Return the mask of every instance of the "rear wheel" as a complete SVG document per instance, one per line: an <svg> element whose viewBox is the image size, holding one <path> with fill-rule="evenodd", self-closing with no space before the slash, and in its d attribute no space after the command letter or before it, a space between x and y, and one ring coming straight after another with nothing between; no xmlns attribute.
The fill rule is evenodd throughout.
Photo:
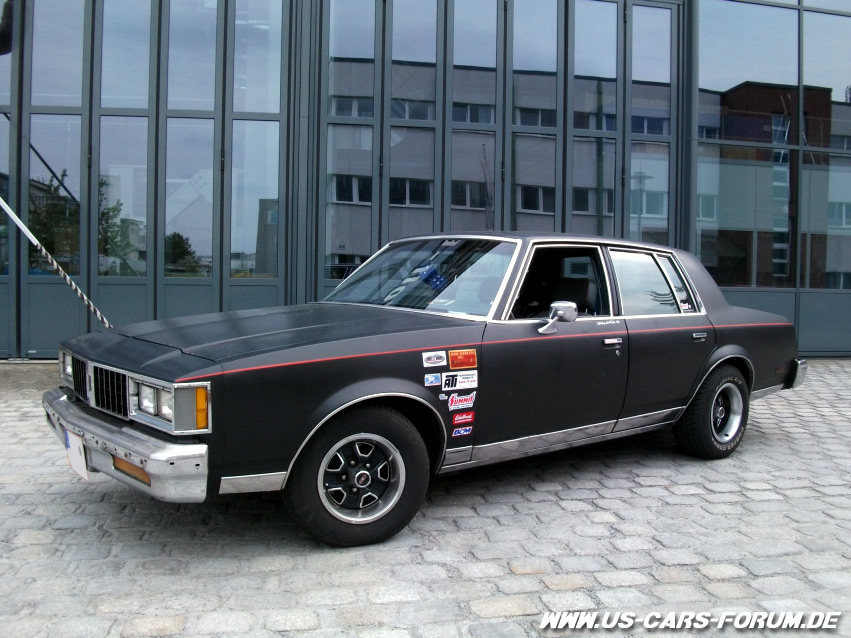
<svg viewBox="0 0 851 638"><path fill-rule="evenodd" d="M733 366L725 365L717 368L707 377L679 422L674 427L674 436L679 447L687 453L707 459L718 459L728 457L740 444L746 428L749 411L749 395L747 385L740 371Z"/></svg>
<svg viewBox="0 0 851 638"><path fill-rule="evenodd" d="M397 411L383 407L371 406L347 412L335 418L320 430L307 446L292 471L285 492L288 508L301 525L316 538L330 544L341 546L363 545L383 541L400 531L416 514L427 490L429 475L429 461L427 451L419 433L410 421Z"/></svg>

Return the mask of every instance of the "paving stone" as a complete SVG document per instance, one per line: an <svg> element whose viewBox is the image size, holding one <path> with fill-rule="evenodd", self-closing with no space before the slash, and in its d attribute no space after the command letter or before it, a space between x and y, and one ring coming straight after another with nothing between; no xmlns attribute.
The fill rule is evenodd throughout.
<svg viewBox="0 0 851 638"><path fill-rule="evenodd" d="M233 635L269 638L277 635L346 638L516 638L537 635L542 612L621 609L630 611L835 610L851 615L851 455L847 425L851 420L851 359L811 360L808 382L799 390L779 393L753 403L744 445L726 460L709 463L676 453L668 430L436 478L420 511L406 530L384 544L362 548L332 549L307 538L281 508L276 494L235 495L198 505L163 504L99 474L86 484L70 471L62 445L46 427L40 407L41 392L55 384L56 364L0 364L0 618L5 636L113 638L177 635L192 638ZM739 636L732 628L718 635Z"/></svg>

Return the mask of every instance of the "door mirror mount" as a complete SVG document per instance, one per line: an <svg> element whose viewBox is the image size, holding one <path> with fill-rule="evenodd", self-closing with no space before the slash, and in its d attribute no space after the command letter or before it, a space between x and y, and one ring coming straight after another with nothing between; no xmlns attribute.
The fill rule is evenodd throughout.
<svg viewBox="0 0 851 638"><path fill-rule="evenodd" d="M567 301L554 301L550 307L548 323L537 330L541 334L553 334L557 332L556 324L560 322L572 322L576 320L578 316L578 309L576 303Z"/></svg>

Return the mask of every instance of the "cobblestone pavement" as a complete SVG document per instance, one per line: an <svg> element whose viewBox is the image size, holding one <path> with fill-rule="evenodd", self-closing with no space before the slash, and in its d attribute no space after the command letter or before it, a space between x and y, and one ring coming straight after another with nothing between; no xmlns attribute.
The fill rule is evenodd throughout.
<svg viewBox="0 0 851 638"><path fill-rule="evenodd" d="M851 360L814 360L805 386L754 402L744 444L730 459L708 463L678 454L668 431L664 431L434 479L423 507L408 529L383 545L341 550L318 545L293 526L274 495L229 496L209 505L176 505L157 502L99 474L88 484L71 474L63 448L46 426L40 404L40 392L55 384L56 364L0 363L0 631L4 637L266 636L460 637L509 638L540 635L634 635L645 630L574 632L540 629L543 612L581 610L633 612L639 617L650 612L843 611L838 630L806 634L851 636ZM804 632L737 631L727 624L723 635L800 635Z"/></svg>

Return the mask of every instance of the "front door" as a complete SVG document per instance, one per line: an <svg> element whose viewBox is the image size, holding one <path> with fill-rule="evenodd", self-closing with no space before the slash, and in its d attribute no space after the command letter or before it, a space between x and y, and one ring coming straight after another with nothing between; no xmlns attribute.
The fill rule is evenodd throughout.
<svg viewBox="0 0 851 638"><path fill-rule="evenodd" d="M540 449L568 444L572 441L611 432L621 408L627 381L629 345L625 321L612 316L609 291L598 248L586 246L542 246L535 249L525 278L509 315L502 320L489 323L484 333L474 432L474 460L518 455ZM553 334L540 334L552 301L574 301L580 314L576 321L557 323Z"/></svg>

